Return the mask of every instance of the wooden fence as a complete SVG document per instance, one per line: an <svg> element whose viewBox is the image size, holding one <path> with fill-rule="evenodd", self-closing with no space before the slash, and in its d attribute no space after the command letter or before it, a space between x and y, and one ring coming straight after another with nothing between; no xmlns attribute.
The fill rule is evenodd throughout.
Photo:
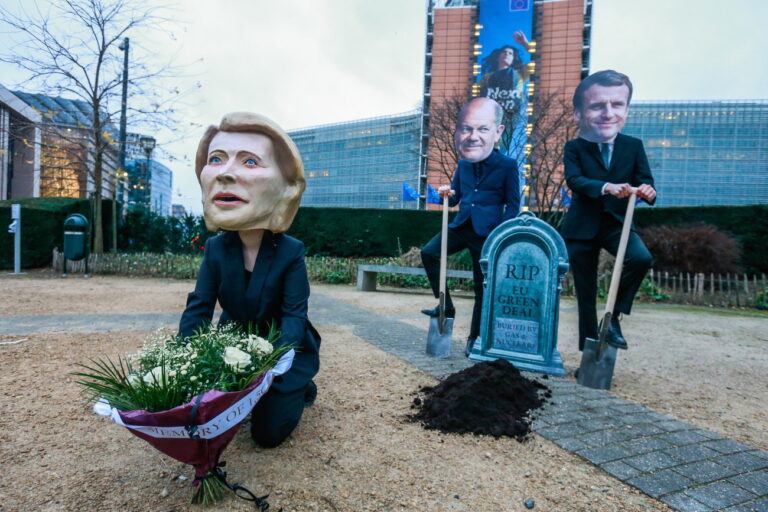
<svg viewBox="0 0 768 512"><path fill-rule="evenodd" d="M655 272L650 270L649 278L654 287L670 297L671 302L680 302L696 304L731 307L755 307L759 293L765 296L768 285L765 274L749 276L745 274L684 273L672 274L665 272Z"/></svg>
<svg viewBox="0 0 768 512"><path fill-rule="evenodd" d="M183 254L124 253L104 253L102 254L89 254L88 259L88 271L92 274L108 274L163 277L187 279L196 278L202 257L201 255ZM67 260L67 273L85 273L85 259L76 261ZM63 272L63 253L54 248L52 260L52 267L59 272Z"/></svg>

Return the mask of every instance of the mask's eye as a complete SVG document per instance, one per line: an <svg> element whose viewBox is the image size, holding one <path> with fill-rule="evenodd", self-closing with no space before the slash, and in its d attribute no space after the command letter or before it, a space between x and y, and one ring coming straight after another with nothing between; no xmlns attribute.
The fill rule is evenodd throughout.
<svg viewBox="0 0 768 512"><path fill-rule="evenodd" d="M208 162L210 164L218 164L222 163L222 161L221 157L217 156L214 155L214 156L209 157Z"/></svg>

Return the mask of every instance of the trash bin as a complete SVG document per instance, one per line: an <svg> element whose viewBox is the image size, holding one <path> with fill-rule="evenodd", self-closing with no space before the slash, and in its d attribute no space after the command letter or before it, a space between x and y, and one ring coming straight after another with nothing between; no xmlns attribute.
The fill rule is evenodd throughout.
<svg viewBox="0 0 768 512"><path fill-rule="evenodd" d="M64 220L64 258L76 261L86 257L89 231L89 223L85 216L78 214L71 214Z"/></svg>

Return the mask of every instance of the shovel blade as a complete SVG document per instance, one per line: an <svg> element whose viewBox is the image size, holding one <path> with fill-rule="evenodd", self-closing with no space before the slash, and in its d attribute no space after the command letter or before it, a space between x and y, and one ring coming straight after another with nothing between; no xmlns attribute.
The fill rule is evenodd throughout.
<svg viewBox="0 0 768 512"><path fill-rule="evenodd" d="M430 319L427 343L426 348L426 354L433 357L440 358L445 358L450 357L452 332L454 318L445 318L441 326L439 317L431 317Z"/></svg>
<svg viewBox="0 0 768 512"><path fill-rule="evenodd" d="M579 384L595 389L610 390L617 354L617 348L590 338L586 338L577 380Z"/></svg>

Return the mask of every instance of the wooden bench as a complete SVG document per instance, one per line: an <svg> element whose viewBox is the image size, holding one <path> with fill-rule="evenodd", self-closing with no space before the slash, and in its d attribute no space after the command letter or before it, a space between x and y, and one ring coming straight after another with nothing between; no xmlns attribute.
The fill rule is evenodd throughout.
<svg viewBox="0 0 768 512"><path fill-rule="evenodd" d="M426 276L426 272L424 268L381 265L358 265L357 286L357 291L375 291L377 283L377 273L405 274L410 275L422 275ZM449 269L447 272L447 277L473 279L473 272L468 270L455 270Z"/></svg>

